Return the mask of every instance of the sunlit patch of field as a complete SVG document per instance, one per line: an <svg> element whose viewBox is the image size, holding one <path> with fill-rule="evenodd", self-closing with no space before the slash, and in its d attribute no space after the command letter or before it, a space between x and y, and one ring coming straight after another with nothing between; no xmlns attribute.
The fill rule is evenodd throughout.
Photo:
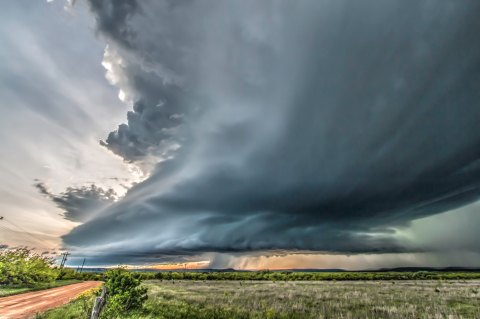
<svg viewBox="0 0 480 319"><path fill-rule="evenodd" d="M480 318L480 281L389 281L309 282L221 281L167 281L149 281L145 283L149 289L149 297L144 314L146 318L219 318L425 318Z"/></svg>

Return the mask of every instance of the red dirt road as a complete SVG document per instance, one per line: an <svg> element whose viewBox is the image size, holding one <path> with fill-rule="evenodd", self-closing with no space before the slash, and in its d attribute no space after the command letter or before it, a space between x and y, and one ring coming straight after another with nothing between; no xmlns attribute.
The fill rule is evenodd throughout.
<svg viewBox="0 0 480 319"><path fill-rule="evenodd" d="M0 298L0 319L21 319L34 317L36 313L39 313L65 304L83 292L96 287L100 286L103 282L93 281L89 281L80 283L38 291L31 292Z"/></svg>

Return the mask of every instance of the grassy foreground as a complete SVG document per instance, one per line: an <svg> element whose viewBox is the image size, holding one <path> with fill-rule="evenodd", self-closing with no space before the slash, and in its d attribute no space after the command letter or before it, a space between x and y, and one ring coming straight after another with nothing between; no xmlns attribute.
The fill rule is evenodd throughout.
<svg viewBox="0 0 480 319"><path fill-rule="evenodd" d="M82 282L79 280L60 280L50 283L38 283L34 285L29 287L21 286L0 286L0 297L2 297L23 293L25 292L41 290L51 288L63 286L75 283Z"/></svg>
<svg viewBox="0 0 480 319"><path fill-rule="evenodd" d="M400 281L396 282L380 281L347 281L315 282L299 281L279 282L257 281L244 282L238 281L149 281L145 283L149 290L149 299L141 311L122 315L122 318L227 318L231 319L240 318L400 318L480 318L480 281L425 281ZM83 318L89 313L88 306L93 297L89 299L82 298L65 306L46 313L40 317L45 319L66 318L64 319Z"/></svg>

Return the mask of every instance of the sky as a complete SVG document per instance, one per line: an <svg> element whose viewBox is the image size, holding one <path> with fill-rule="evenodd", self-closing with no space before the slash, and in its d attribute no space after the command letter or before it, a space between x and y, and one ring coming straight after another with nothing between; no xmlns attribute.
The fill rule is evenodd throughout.
<svg viewBox="0 0 480 319"><path fill-rule="evenodd" d="M36 1L30 0L3 2L0 14L0 91L1 101L0 131L0 243L10 248L24 245L53 254L68 250L73 254L68 263L75 265L87 258L89 266L127 265L163 268L186 263L192 267L252 269L323 268L366 269L408 266L451 266L480 267L480 129L480 40L480 21L476 18L480 3L468 0L373 1L333 0L282 1L118 0Z"/></svg>

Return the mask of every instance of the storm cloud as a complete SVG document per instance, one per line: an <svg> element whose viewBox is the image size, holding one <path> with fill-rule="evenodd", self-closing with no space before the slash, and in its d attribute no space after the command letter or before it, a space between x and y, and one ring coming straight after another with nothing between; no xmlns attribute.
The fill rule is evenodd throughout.
<svg viewBox="0 0 480 319"><path fill-rule="evenodd" d="M59 194L53 194L44 183L37 181L34 185L40 193L48 197L60 208L64 211L63 215L65 219L76 222L86 222L98 211L112 203L116 200L117 196L116 192L112 189L104 189L93 184L89 186L73 187L69 187L63 192Z"/></svg>
<svg viewBox="0 0 480 319"><path fill-rule="evenodd" d="M64 237L64 243L72 247L101 251L188 255L210 252L291 251L313 251L355 253L417 251L425 248L407 245L396 237L396 229L419 219L455 208L477 200L480 192L480 44L478 40L480 3L473 1L351 1L345 0L305 1L105 1L89 0L90 8L97 21L99 35L108 43L103 63L107 70L107 78L120 89L120 98L133 106L126 123L110 134L102 144L129 162L153 161L157 163L146 180L132 188L123 199L105 208L97 217L78 227Z"/></svg>

